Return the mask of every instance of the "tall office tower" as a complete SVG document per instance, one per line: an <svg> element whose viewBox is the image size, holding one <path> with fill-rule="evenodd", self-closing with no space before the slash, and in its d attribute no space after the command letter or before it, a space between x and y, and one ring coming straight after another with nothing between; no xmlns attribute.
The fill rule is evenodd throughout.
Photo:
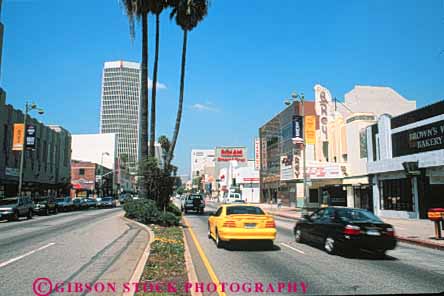
<svg viewBox="0 0 444 296"><path fill-rule="evenodd" d="M4 28L3 23L0 22L0 73L1 71L2 55L3 40ZM2 4L2 0L0 0L0 15L1 17Z"/></svg>
<svg viewBox="0 0 444 296"><path fill-rule="evenodd" d="M140 79L140 66L138 63L122 61L115 61L111 62L105 62L103 72L102 89L101 108L100 133L117 133L117 158L123 155L127 156L129 166L131 170L137 169L137 163L139 158L140 144L140 132L139 128L140 110Z"/></svg>

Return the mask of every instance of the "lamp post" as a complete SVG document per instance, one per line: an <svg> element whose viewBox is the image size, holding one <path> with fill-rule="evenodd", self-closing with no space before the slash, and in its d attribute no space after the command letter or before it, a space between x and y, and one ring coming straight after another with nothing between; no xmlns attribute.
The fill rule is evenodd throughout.
<svg viewBox="0 0 444 296"><path fill-rule="evenodd" d="M306 214L307 212L308 204L308 200L307 199L309 194L308 191L308 186L306 168L306 150L305 127L305 105L304 107L305 99L304 95L302 92L300 95L294 92L291 94L293 102L295 102L299 100L301 104L301 112L300 116L302 117L302 142L303 164L303 180L304 196L303 201L302 214ZM295 145L301 143L300 139L294 138L293 140L293 144ZM287 105L291 103L287 99L286 103ZM296 192L297 194L297 189Z"/></svg>
<svg viewBox="0 0 444 296"><path fill-rule="evenodd" d="M101 196L102 198L104 194L103 193L103 178L105 175L103 173L103 156L105 155L109 156L110 154L107 152L102 152L101 156L101 160L100 177L100 188Z"/></svg>
<svg viewBox="0 0 444 296"><path fill-rule="evenodd" d="M27 102L25 104L25 111L23 123L24 129L23 137L23 141L20 160L19 179L18 196L21 196L22 192L23 176L24 156L26 147L25 142L26 129L28 113L33 110L37 110L40 115L44 114L44 110L42 108L38 108L36 104Z"/></svg>

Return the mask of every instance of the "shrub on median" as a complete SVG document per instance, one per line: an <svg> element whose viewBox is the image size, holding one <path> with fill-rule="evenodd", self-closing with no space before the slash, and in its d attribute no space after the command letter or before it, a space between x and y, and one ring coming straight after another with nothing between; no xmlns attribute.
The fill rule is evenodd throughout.
<svg viewBox="0 0 444 296"><path fill-rule="evenodd" d="M169 203L166 210L168 212L170 212L179 217L183 216L181 211L175 204L171 203Z"/></svg>
<svg viewBox="0 0 444 296"><path fill-rule="evenodd" d="M180 217L175 214L177 213L170 212L168 211L164 213L158 209L155 201L147 199L140 199L136 200L130 200L124 204L125 216L128 218L133 219L144 224L156 224L164 226L174 226L179 225Z"/></svg>

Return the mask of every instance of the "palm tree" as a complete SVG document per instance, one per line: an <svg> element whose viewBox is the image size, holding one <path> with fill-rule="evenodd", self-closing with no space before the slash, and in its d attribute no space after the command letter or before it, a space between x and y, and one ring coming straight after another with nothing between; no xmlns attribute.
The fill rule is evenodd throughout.
<svg viewBox="0 0 444 296"><path fill-rule="evenodd" d="M181 67L180 88L178 108L177 113L175 127L171 144L166 160L166 167L169 167L173 156L180 128L183 108L184 87L185 79L186 52L187 46L188 32L192 30L204 19L207 14L209 4L208 0L173 0L173 9L170 15L171 18L175 17L176 24L182 28L183 32L183 39L182 58Z"/></svg>
<svg viewBox="0 0 444 296"><path fill-rule="evenodd" d="M157 81L159 53L160 16L162 12L170 3L166 0L151 0L150 5L150 12L154 14L156 18L156 32L155 53L153 73L152 94L151 100L150 129L150 134L149 153L150 157L155 157L155 147L156 114L156 103L157 85Z"/></svg>
<svg viewBox="0 0 444 296"><path fill-rule="evenodd" d="M151 0L120 0L128 17L130 25L130 35L133 40L135 35L134 21L136 19L142 22L142 46L141 79L141 119L140 130L141 136L140 140L141 150L141 159L143 160L148 157L148 16ZM145 195L146 191L145 186L141 186L141 196Z"/></svg>

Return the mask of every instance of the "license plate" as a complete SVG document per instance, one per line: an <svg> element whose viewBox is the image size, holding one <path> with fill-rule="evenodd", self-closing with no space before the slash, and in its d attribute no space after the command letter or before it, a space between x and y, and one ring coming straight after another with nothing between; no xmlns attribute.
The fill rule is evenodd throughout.
<svg viewBox="0 0 444 296"><path fill-rule="evenodd" d="M254 223L247 223L243 226L246 228L255 228L256 226L256 224Z"/></svg>
<svg viewBox="0 0 444 296"><path fill-rule="evenodd" d="M374 236L379 236L381 235L379 231L377 230L369 230L365 233L367 233L367 235Z"/></svg>

